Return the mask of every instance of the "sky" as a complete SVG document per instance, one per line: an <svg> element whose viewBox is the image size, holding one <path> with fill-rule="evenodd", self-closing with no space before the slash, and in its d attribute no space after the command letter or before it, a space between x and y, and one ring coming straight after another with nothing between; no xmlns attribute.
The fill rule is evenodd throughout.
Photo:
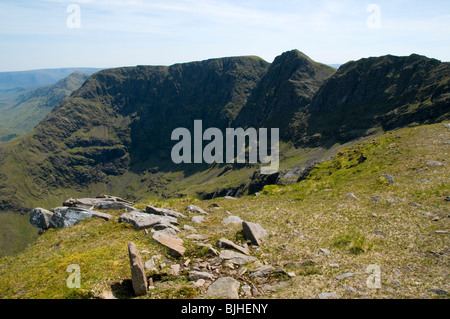
<svg viewBox="0 0 450 319"><path fill-rule="evenodd" d="M256 55L271 63L275 57L288 50L298 49L316 61L329 64L339 64L372 56L420 54L443 61L450 61L450 0L369 0L318 0L314 1L288 0L82 0L0 0L0 72L50 68L77 67L89 67L104 68L141 65L165 65L230 56Z"/></svg>

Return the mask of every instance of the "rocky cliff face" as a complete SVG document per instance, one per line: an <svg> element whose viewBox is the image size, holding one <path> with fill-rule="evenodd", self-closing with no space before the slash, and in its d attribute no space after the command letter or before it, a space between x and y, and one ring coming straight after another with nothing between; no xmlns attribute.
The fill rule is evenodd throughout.
<svg viewBox="0 0 450 319"><path fill-rule="evenodd" d="M370 58L350 62L344 65L322 86L314 97L309 107L310 119L306 135L319 134L322 142L331 138L336 138L342 142L361 136L375 127L381 127L386 130L404 126L413 123L428 123L448 118L450 110L450 64L414 54L408 57L385 56L377 58Z"/></svg>
<svg viewBox="0 0 450 319"><path fill-rule="evenodd" d="M30 135L4 145L0 157L0 209L26 210L33 207L35 199L52 197L58 203L62 197L72 196L71 191L88 192L99 185L115 190L117 195L124 196L127 189L145 194L154 190L164 189L168 183L176 183L171 174L177 172L191 176L199 173L198 183L206 194L225 193L212 188L214 178L232 173L223 187L237 187L253 176L253 172L238 174L240 169L220 166L175 167L170 159L171 133L175 128L184 127L191 130L195 119L200 119L209 127L279 127L283 141L299 146L328 147L331 143L349 141L369 134L376 129L388 129L416 122L422 123L442 120L449 117L449 64L415 55L408 57L385 56L347 63L338 70L315 62L297 50L283 53L270 64L256 57L223 58L170 66L143 66L105 70L90 77L81 88L59 104L36 128ZM251 169L245 165L241 168Z"/></svg>
<svg viewBox="0 0 450 319"><path fill-rule="evenodd" d="M305 109L325 81L337 71L334 68L315 62L298 50L292 50L284 53L275 59L268 71L250 97L248 102L239 114L236 121L237 126L250 127L273 127L280 128L280 133L282 138L287 141L292 140L293 135L287 124L291 122L294 114Z"/></svg>

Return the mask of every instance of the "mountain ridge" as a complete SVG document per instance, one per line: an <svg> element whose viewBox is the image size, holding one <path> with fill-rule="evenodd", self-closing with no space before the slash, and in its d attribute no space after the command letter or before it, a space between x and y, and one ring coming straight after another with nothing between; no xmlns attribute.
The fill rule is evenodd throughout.
<svg viewBox="0 0 450 319"><path fill-rule="evenodd" d="M412 124L428 113L426 121L433 122L449 118L448 100L449 88L449 65L423 57L398 57L397 63L388 63L392 58L388 56L346 63L338 70L313 61L297 49L283 53L270 64L255 56L222 58L167 66L140 66L103 70L90 77L81 88L57 105L31 134L3 146L0 162L0 209L27 211L37 202L52 205L65 197L114 191L116 195L136 201L153 192L159 196L183 196L193 192L210 196L233 195L257 191L267 183L275 183L277 176L267 177L255 175L256 165L207 165L177 166L170 162L171 133L174 128L183 127L192 129L194 119L201 119L210 127L226 128L231 126L258 127L275 125L280 128L282 159L282 170L297 169L309 162L322 162L345 143L368 137L391 127L383 127L387 119L380 118L372 122L356 121L356 125L332 108L324 110L317 107L328 103L339 108L339 99L351 93L356 84L364 83L348 105L347 113L354 113L353 120L366 111L357 100L362 99L375 109L382 103L392 112L394 123L398 112L401 126ZM408 69L416 67L422 73L420 78L413 79L419 88L415 95L407 95L407 90L384 93L374 105L369 91L378 88L372 83L395 84ZM391 78L386 81L386 70L395 70ZM26 149L28 153L16 151L18 147ZM427 94L434 89L433 100ZM420 107L408 103L423 102Z"/></svg>

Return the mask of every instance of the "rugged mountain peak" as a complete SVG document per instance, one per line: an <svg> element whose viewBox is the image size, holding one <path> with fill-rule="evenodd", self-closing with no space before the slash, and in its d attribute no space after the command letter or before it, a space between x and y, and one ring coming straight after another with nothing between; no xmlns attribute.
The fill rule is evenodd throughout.
<svg viewBox="0 0 450 319"><path fill-rule="evenodd" d="M414 122L421 123L429 123L445 119L449 115L450 95L450 65L437 60L414 54L409 56L401 57L390 55L367 58L346 63L330 78L324 84L313 98L309 110L311 114L308 130L308 135L320 136L321 141L338 138L341 142L350 140L359 136L363 136L378 128L386 130L404 126Z"/></svg>
<svg viewBox="0 0 450 319"><path fill-rule="evenodd" d="M242 110L237 119L237 124L244 126L261 126L282 128L281 134L283 138L288 139L290 133L285 129L287 124L291 119L294 113L307 105L325 80L331 76L336 70L333 68L323 64L317 63L301 52L297 50L291 50L284 53L276 58L270 67L268 71L252 94L246 105Z"/></svg>

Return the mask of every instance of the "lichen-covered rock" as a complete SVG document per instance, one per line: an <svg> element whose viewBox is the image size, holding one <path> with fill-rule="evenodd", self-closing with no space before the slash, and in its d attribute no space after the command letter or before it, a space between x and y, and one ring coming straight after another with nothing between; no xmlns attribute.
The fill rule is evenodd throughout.
<svg viewBox="0 0 450 319"><path fill-rule="evenodd" d="M143 213L136 211L132 211L134 212L126 213L122 214L119 218L119 222L123 222L128 223L133 225L136 230L140 230L152 227L158 224L178 224L177 219L173 217Z"/></svg>

